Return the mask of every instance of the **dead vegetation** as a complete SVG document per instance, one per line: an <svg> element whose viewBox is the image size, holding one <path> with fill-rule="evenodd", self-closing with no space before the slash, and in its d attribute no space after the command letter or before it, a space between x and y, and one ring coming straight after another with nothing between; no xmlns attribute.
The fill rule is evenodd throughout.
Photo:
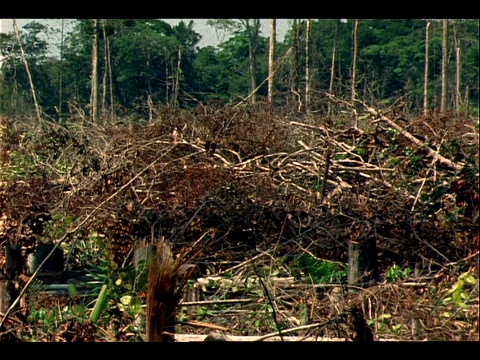
<svg viewBox="0 0 480 360"><path fill-rule="evenodd" d="M142 241L165 238L190 263L196 265L195 281L188 285L178 311L177 333L205 334L214 329L230 335L257 336L262 339L293 336L319 340L327 338L361 340L372 330L374 338L386 340L478 340L479 173L478 118L449 114L404 119L364 106L359 117L340 116L327 125L324 118L272 111L266 107L232 108L213 104L190 111L156 108L156 120L149 122L129 119L93 124L80 117L62 124L19 119L2 119L1 211L0 238L2 245L14 243L32 249L39 242L63 242L70 269L80 269L100 258L121 269L132 262L132 249ZM349 287L340 276L348 261L348 241L374 239L378 249L377 283L368 287ZM128 341L140 338L131 330L118 331L72 322L64 323L65 330L47 341L81 341L79 332L88 331L85 341L113 340ZM313 270L320 264L336 264L337 279L321 280ZM120 311L110 314L120 328L127 329L135 320ZM387 271L409 269L413 270L397 281L388 281ZM97 248L88 250L78 246L95 236ZM12 325L20 337L32 324ZM452 297L462 280L462 300ZM477 279L476 285L464 280L470 275Z"/></svg>

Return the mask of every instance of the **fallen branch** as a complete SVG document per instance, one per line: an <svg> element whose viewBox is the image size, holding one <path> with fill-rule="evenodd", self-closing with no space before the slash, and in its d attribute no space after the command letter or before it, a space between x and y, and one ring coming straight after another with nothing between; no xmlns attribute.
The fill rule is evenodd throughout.
<svg viewBox="0 0 480 360"><path fill-rule="evenodd" d="M410 133L390 119L367 105L363 101L355 100L364 106L368 113L379 120L384 121L397 130L404 136L417 145L426 149L427 153L427 156L435 158L436 156L439 162L452 168L458 171L464 167L465 163L456 163L446 158L441 155L436 151L432 149L426 144L418 139Z"/></svg>

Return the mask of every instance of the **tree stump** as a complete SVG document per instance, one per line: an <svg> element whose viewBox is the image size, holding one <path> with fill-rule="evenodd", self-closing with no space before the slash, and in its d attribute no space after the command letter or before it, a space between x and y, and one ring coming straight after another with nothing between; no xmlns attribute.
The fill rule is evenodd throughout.
<svg viewBox="0 0 480 360"><path fill-rule="evenodd" d="M7 244L5 248L5 252L6 264L5 268L7 277L12 280L16 277L23 272L24 262L20 245L14 244Z"/></svg>
<svg viewBox="0 0 480 360"><path fill-rule="evenodd" d="M0 277L0 313L5 314L12 304L18 295L18 292L15 288L14 283L10 280L4 277Z"/></svg>
<svg viewBox="0 0 480 360"><path fill-rule="evenodd" d="M348 251L349 261L349 267L348 284L359 286L373 282L378 280L378 269L376 239L373 237L359 241L349 241Z"/></svg>

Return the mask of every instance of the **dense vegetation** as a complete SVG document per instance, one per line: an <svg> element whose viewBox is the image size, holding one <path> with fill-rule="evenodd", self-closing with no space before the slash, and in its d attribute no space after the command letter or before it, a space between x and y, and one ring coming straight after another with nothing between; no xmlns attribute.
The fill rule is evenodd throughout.
<svg viewBox="0 0 480 360"><path fill-rule="evenodd" d="M431 31L431 91L428 112L423 109L425 20L361 20L359 29L360 43L357 96L352 100L349 85L352 59L351 24L326 19L313 22L310 61L313 92L308 113L300 94L305 85L301 45L297 57L284 56L298 39L304 41L302 22L278 46L279 69L276 75L274 104L265 101L269 41L258 38L257 101L250 101L251 32L233 26L233 36L216 48L200 49L191 23L172 27L160 20L107 20L99 27L99 55L99 74L100 114L95 122L91 114L93 21L81 19L65 40L61 58L46 57L48 44L39 38L46 28L33 23L22 37L25 62L14 35L2 35L3 62L0 105L0 216L0 284L12 284L21 302L3 310L0 325L0 341L145 341L146 274L133 255L138 247L164 238L194 271L177 311L177 334L204 334L215 328L231 335L278 337L301 336L307 339L368 340L371 333L380 340L479 340L479 203L478 43L478 20L453 21L452 34L462 50L462 99L459 109L450 90L447 111L439 112L442 27L434 20ZM63 275L22 271L13 276L7 267L6 245L20 245L28 254L44 243L60 245L66 257ZM349 282L349 247L351 243L375 244L373 276L367 272L361 282ZM328 92L333 36L339 25L334 87ZM448 64L450 89L455 83L454 56ZM65 285L67 290L52 295L52 290ZM81 274L81 281L73 282L72 274ZM35 99L42 109L35 115Z"/></svg>
<svg viewBox="0 0 480 360"><path fill-rule="evenodd" d="M89 112L86 106L91 103L92 88L92 48L94 29L98 36L98 71L100 102L103 113L148 115L152 104L164 103L184 108L219 99L236 105L250 93L250 46L255 45L255 78L260 99L267 95L267 84L262 82L268 77L269 39L261 35L251 37L251 24L218 25L233 35L216 47L198 48L200 35L193 30L193 22L172 26L162 20L146 19L104 19L95 26L92 20L83 19L75 22L73 30L64 36L54 35L54 30L36 22L26 25L22 31L21 43L29 66L39 105L53 120L69 116L72 110L79 109ZM407 94L405 110L416 111L423 107L426 20L422 19L375 19L360 21L358 31L357 91L368 103L389 101L400 94ZM343 23L337 19L320 19L312 22L309 45L310 85L312 92L312 111L324 111L325 104L323 92L329 90L333 49L335 45L335 71L332 92L340 97L349 96L352 67L352 20ZM460 90L461 108L455 110L478 109L479 49L479 24L477 19L451 20L448 29L448 108L453 109L458 63L460 71ZM305 20L293 24L283 41L277 44L275 58L281 64L275 76L275 104L296 106L298 99L292 90L301 94L305 84ZM13 34L0 34L0 52L4 57L0 90L0 112L10 114L27 113L32 110L32 93L17 37ZM429 29L429 110L439 109L440 100L442 57L442 20L433 20ZM284 56L293 45L294 51ZM461 58L456 58L458 48Z"/></svg>

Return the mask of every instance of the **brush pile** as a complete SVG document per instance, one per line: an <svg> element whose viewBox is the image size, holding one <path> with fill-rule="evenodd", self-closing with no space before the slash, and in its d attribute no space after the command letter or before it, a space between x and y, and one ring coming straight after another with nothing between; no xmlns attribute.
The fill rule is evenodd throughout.
<svg viewBox="0 0 480 360"><path fill-rule="evenodd" d="M246 292L276 311L272 319L277 329L309 324L324 324L290 333L347 338L353 329L343 327L360 308L369 325L395 339L466 340L478 339L478 283L472 286L468 302L461 306L454 300L437 303L444 293L444 300L463 274L477 276L479 252L479 119L451 114L422 116L407 120L383 115L367 106L359 117L340 116L328 123L322 118L294 113L276 112L264 107L232 108L212 104L189 111L159 108L152 122L136 119L106 120L95 125L80 117L64 123L19 119L2 119L0 185L0 240L2 245L16 243L29 250L42 242L53 242L71 230L64 242L70 269L83 268L101 255L120 268L132 262L132 249L140 242L152 238L169 240L173 253L180 253L196 267L196 279L225 274L259 281ZM348 242L376 239L379 282L367 291L332 293L348 260ZM211 317L232 334L264 335L267 330L252 314L258 313L253 304L232 306L222 315ZM334 264L340 276L326 280L314 272L320 264ZM102 253L94 254L78 246L94 236ZM292 280L287 286L269 285L272 275ZM214 281L200 288L201 300L211 300L208 286L217 286ZM214 295L230 298L235 284L227 290L218 288ZM401 282L390 282L393 272L406 270ZM251 311L245 324L235 311ZM450 312L455 306L463 308L459 314Z"/></svg>

